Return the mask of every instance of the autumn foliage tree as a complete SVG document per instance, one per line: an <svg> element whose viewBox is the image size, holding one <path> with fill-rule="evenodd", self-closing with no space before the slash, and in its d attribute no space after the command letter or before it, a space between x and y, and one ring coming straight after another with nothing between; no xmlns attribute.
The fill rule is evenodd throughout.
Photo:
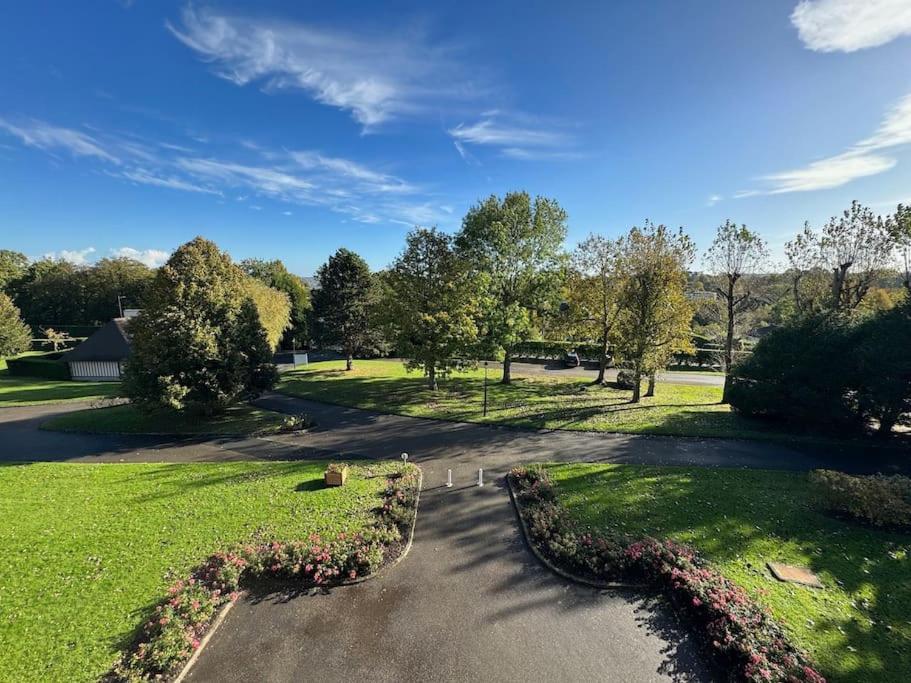
<svg viewBox="0 0 911 683"><path fill-rule="evenodd" d="M18 354L28 349L30 344L31 334L29 327L22 321L19 310L7 295L0 291L0 359Z"/></svg>
<svg viewBox="0 0 911 683"><path fill-rule="evenodd" d="M642 377L649 376L648 396L654 394L655 374L665 367L675 352L690 351L692 346L690 325L694 309L686 296L687 268L695 257L695 248L691 239L681 231L673 232L663 225L655 225L647 221L643 228L634 227L621 241L619 251L623 269L623 280L620 290L621 311L617 323L618 349L623 359L631 365L634 378L632 402L639 403Z"/></svg>

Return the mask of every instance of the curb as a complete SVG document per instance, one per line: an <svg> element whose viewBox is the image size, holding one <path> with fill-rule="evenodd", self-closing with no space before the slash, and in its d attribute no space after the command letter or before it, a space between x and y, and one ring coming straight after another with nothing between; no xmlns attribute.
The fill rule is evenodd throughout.
<svg viewBox="0 0 911 683"><path fill-rule="evenodd" d="M358 584L379 577L395 567L406 557L412 547L417 519L423 480L423 471L418 467L419 475L413 516L408 534L408 539L404 549L394 561L382 567L376 572L363 577L338 583L333 588L348 586ZM250 591L241 591L237 600L228 602L218 613L201 641L199 646L171 683L182 683L221 624L236 602L245 597Z"/></svg>
<svg viewBox="0 0 911 683"><path fill-rule="evenodd" d="M512 483L507 474L506 479L507 487L514 510L518 519L525 545L530 549L532 553L547 569L561 577L572 582L594 588L604 590L632 589L643 590L649 588L645 583L639 583L604 581L598 581L582 577L571 573L559 567L549 560L536 546L531 540L526 524L523 518L520 505L514 491Z"/></svg>

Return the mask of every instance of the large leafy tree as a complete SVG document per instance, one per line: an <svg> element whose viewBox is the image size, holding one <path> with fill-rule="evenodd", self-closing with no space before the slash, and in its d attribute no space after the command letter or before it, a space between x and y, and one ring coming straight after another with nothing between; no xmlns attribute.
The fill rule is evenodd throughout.
<svg viewBox="0 0 911 683"><path fill-rule="evenodd" d="M85 285L82 269L67 261L50 259L42 259L30 264L24 276L14 283L14 299L27 323L34 327L56 327L84 323Z"/></svg>
<svg viewBox="0 0 911 683"><path fill-rule="evenodd" d="M261 324L266 333L267 340L271 349L278 348L284 333L290 325L291 304L287 294L271 287L257 279L249 277L245 279L244 287L246 294L254 304Z"/></svg>
<svg viewBox="0 0 911 683"><path fill-rule="evenodd" d="M513 347L533 334L536 311L557 307L562 261L562 247L566 234L566 214L556 201L541 197L531 198L527 192L507 193L502 200L493 195L471 208L463 220L462 228L456 239L456 247L461 257L486 276L489 304L482 315L484 341L497 353L503 356L503 384L509 384Z"/></svg>
<svg viewBox="0 0 911 683"><path fill-rule="evenodd" d="M370 345L370 312L373 282L368 264L357 254L342 247L319 268L317 275L320 287L313 295L314 314L320 339L324 343L341 346L346 358L346 369L352 370L354 356Z"/></svg>
<svg viewBox="0 0 911 683"><path fill-rule="evenodd" d="M717 277L721 282L715 289L722 299L724 306L726 329L723 358L725 373L726 371L723 401L727 403L727 396L730 386L730 372L733 362L735 331L739 316L757 303L748 279L767 263L768 254L764 240L745 225L738 226L729 220L718 228L714 241L705 256L705 264L709 273Z"/></svg>
<svg viewBox="0 0 911 683"><path fill-rule="evenodd" d="M80 273L85 294L84 309L81 322L105 322L118 316L121 308L141 308L146 294L154 276L153 270L141 262L125 257L102 259Z"/></svg>
<svg viewBox="0 0 911 683"><path fill-rule="evenodd" d="M656 372L665 367L674 353L692 350L690 325L693 313L693 306L686 297L687 268L694 258L695 250L692 240L680 230L676 234L663 225L656 226L647 221L643 228L634 227L620 242L620 252L624 270L623 282L621 286L621 310L617 325L618 348L624 360L631 365L634 377L632 403L639 402L642 376L649 376L648 396L654 392L654 380Z"/></svg>
<svg viewBox="0 0 911 683"><path fill-rule="evenodd" d="M397 332L398 348L409 358L408 367L422 369L432 390L438 388L438 379L464 363L464 357L478 340L476 320L480 307L478 278L454 249L451 237L435 229L418 228L407 235L405 248L384 278L388 297L386 308Z"/></svg>
<svg viewBox="0 0 911 683"><path fill-rule="evenodd" d="M16 251L0 249L0 291L11 295L10 285L24 276L27 270L29 261L26 255Z"/></svg>
<svg viewBox="0 0 911 683"><path fill-rule="evenodd" d="M30 329L21 319L19 310L5 293L0 292L0 358L12 356L22 352L29 348L31 337Z"/></svg>
<svg viewBox="0 0 911 683"><path fill-rule="evenodd" d="M272 386L277 378L271 361L272 351L254 303L245 287L246 275L212 242L198 237L179 248L157 272L142 313L130 323L133 350L125 371L124 389L133 402L143 409L167 408L210 415L222 411L241 398Z"/></svg>
<svg viewBox="0 0 911 683"><path fill-rule="evenodd" d="M303 278L288 271L281 260L244 259L240 265L248 275L287 295L291 304L290 325L283 335L282 344L285 348L299 348L307 346L309 341L308 318L311 308L311 295L308 287Z"/></svg>
<svg viewBox="0 0 911 683"><path fill-rule="evenodd" d="M599 371L595 383L604 384L609 355L609 348L615 325L621 311L621 287L623 283L623 276L620 251L618 242L596 234L592 234L577 246L572 255L572 264L567 281L567 295L571 310L571 316L582 329L590 332L589 338L597 339L600 346L599 357Z"/></svg>
<svg viewBox="0 0 911 683"><path fill-rule="evenodd" d="M911 205L900 205L889 222L890 229L893 235L896 245L898 266L902 275L902 282L910 298L911 296Z"/></svg>

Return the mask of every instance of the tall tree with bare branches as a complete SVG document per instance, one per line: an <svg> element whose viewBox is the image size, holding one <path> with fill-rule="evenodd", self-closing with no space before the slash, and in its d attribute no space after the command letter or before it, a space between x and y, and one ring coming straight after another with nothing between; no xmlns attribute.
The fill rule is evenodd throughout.
<svg viewBox="0 0 911 683"><path fill-rule="evenodd" d="M715 238L704 259L706 270L722 282L715 290L721 297L725 305L726 317L726 333L723 357L724 367L726 373L723 400L727 402L730 372L733 362L733 351L737 316L754 304L748 278L758 272L767 263L768 253L765 242L758 234L752 231L745 225L739 226L727 219L718 229Z"/></svg>

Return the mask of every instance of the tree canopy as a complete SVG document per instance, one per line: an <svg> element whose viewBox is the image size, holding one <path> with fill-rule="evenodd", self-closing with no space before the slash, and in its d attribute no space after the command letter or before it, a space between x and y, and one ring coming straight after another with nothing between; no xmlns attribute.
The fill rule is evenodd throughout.
<svg viewBox="0 0 911 683"><path fill-rule="evenodd" d="M249 295L246 275L213 243L198 236L175 251L164 266L158 270L141 314L130 322L129 328L132 338L132 353L127 363L124 379L124 391L138 407L145 409L166 408L209 415L222 411L241 398L272 386L277 377L271 361L272 350L255 304Z"/></svg>
<svg viewBox="0 0 911 683"><path fill-rule="evenodd" d="M16 355L29 349L31 338L30 329L21 319L19 310L5 293L0 292L0 358Z"/></svg>
<svg viewBox="0 0 911 683"><path fill-rule="evenodd" d="M460 257L485 276L487 290L482 318L482 339L492 351L503 356L503 383L509 383L511 356L515 345L529 338L534 329L534 314L543 309L555 309L558 303L562 261L562 247L566 234L566 213L555 200L537 197L533 201L527 192L513 192L500 199L493 195L471 208L465 217L455 243Z"/></svg>
<svg viewBox="0 0 911 683"><path fill-rule="evenodd" d="M373 281L368 264L357 254L343 248L336 251L318 271L319 289L314 293L313 302L317 333L324 344L341 346L346 358L346 368L352 370L354 357L370 344L370 324L369 315L373 290Z"/></svg>
<svg viewBox="0 0 911 683"><path fill-rule="evenodd" d="M417 228L408 234L404 251L395 261L386 278L389 297L387 307L396 325L398 348L409 359L408 367L424 370L430 389L437 390L437 377L446 376L453 368L461 366L477 341L478 329L476 321L482 307L477 277L455 250L451 237L435 229Z"/></svg>
<svg viewBox="0 0 911 683"><path fill-rule="evenodd" d="M309 340L308 319L311 308L311 296L309 288L303 278L288 271L281 260L244 259L240 264L241 268L250 276L287 295L290 302L290 324L283 335L282 344L285 348L298 348L307 347Z"/></svg>

